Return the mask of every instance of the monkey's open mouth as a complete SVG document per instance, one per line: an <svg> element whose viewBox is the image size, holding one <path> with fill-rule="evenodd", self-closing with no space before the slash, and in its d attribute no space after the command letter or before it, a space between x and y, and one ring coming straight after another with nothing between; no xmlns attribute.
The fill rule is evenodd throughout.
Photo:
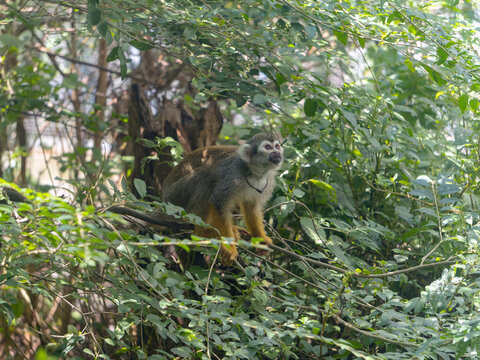
<svg viewBox="0 0 480 360"><path fill-rule="evenodd" d="M279 153L271 153L269 156L269 161L274 164L277 165L282 162L282 155Z"/></svg>

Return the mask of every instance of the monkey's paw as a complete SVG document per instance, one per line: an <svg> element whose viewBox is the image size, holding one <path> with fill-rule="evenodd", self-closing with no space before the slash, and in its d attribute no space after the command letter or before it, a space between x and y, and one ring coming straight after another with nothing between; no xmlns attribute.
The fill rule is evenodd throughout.
<svg viewBox="0 0 480 360"><path fill-rule="evenodd" d="M238 256L238 252L235 245L231 244L232 245L222 245L221 248L220 253L220 257L222 265L226 266L230 266Z"/></svg>
<svg viewBox="0 0 480 360"><path fill-rule="evenodd" d="M269 245L273 244L273 240L269 237L268 236L264 236L263 238L263 242L268 245Z"/></svg>
<svg viewBox="0 0 480 360"><path fill-rule="evenodd" d="M239 239L250 240L251 238L251 234L245 229L241 227L235 225L233 226L234 236L235 240L241 240Z"/></svg>
<svg viewBox="0 0 480 360"><path fill-rule="evenodd" d="M263 239L263 243L267 245L267 246L273 244L273 242L271 238L267 236L264 236ZM257 249L257 254L263 256L268 254L268 250L261 249Z"/></svg>

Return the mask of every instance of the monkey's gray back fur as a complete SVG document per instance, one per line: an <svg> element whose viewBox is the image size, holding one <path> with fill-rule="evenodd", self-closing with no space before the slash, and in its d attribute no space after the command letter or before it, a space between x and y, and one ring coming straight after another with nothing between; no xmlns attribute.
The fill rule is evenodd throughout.
<svg viewBox="0 0 480 360"><path fill-rule="evenodd" d="M265 203L270 197L274 189L276 169L271 167L266 167L264 172L253 174L248 165L237 153L239 146L211 146L204 148L198 149L187 155L170 173L165 180L163 186L163 200L182 207L189 212L194 213L204 218L207 214L210 202L222 214L226 211L231 212L242 202L251 202L258 206L263 207Z"/></svg>

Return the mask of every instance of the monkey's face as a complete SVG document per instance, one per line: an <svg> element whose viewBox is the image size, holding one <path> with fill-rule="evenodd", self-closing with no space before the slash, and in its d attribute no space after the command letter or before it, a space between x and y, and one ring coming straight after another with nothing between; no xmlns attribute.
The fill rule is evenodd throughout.
<svg viewBox="0 0 480 360"><path fill-rule="evenodd" d="M273 164L275 167L280 166L283 160L283 149L279 141L275 140L272 142L264 140L260 145L258 152L261 153L265 154L265 155L269 162Z"/></svg>
<svg viewBox="0 0 480 360"><path fill-rule="evenodd" d="M247 143L240 146L238 152L239 157L248 164L250 171L257 176L262 176L273 170L277 170L281 165L283 161L283 150L280 141L276 135L272 133L260 133L251 138Z"/></svg>
<svg viewBox="0 0 480 360"><path fill-rule="evenodd" d="M256 144L258 145L252 149L250 162L249 163L249 167L252 172L258 176L262 176L268 173L273 170L277 170L281 165L283 160L283 149L279 141L275 139L269 140L271 139L265 140L265 139Z"/></svg>

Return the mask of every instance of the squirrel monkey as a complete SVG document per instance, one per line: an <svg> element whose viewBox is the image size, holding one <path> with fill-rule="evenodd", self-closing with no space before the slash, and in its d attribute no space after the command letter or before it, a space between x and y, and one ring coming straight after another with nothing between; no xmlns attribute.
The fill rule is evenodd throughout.
<svg viewBox="0 0 480 360"><path fill-rule="evenodd" d="M232 214L235 209L240 208L247 228L253 237L261 237L267 245L272 244L272 240L266 235L263 224L263 207L270 197L274 189L276 172L281 166L283 159L283 149L279 139L275 133L259 133L251 138L248 142L240 146L210 146L198 149L186 155L182 161L176 166L172 170L165 180L163 186L163 200L182 207L187 211L198 215L207 223L218 229L220 236L233 238L234 242L240 238L238 227L234 226ZM222 264L230 266L239 254L234 243L229 246L222 245L220 255ZM218 233L213 230L196 226L194 231L197 235L205 237L218 237Z"/></svg>

